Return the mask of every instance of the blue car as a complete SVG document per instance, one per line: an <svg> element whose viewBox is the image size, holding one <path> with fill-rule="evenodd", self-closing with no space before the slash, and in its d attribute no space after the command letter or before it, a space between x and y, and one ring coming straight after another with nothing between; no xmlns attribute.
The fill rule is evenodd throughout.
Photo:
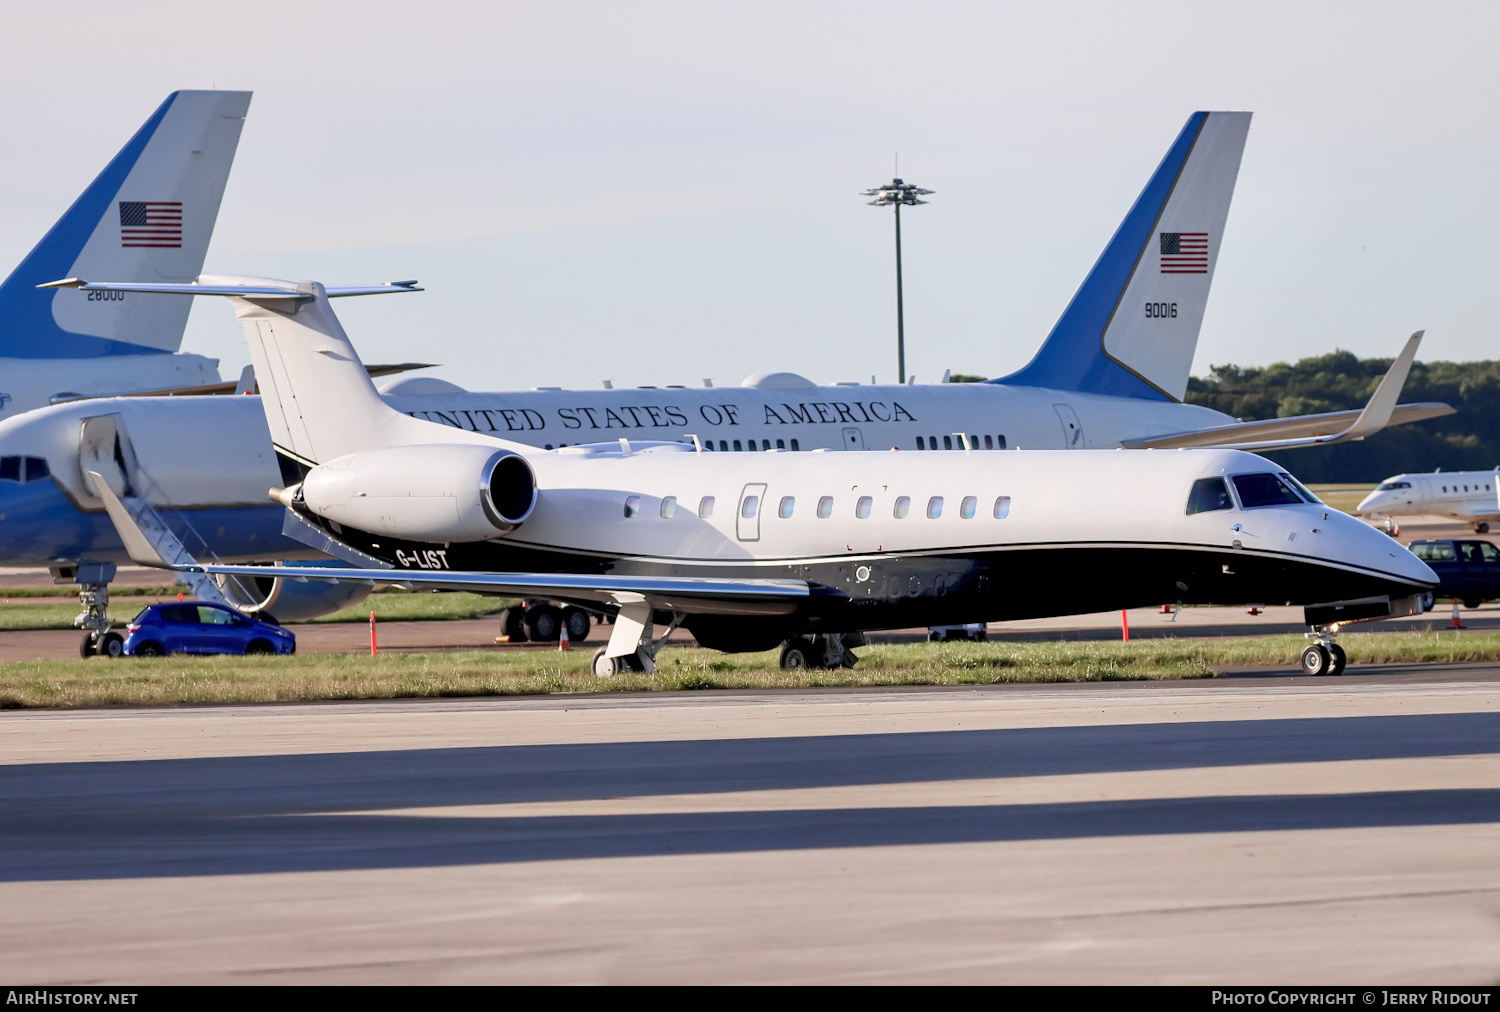
<svg viewBox="0 0 1500 1012"><path fill-rule="evenodd" d="M255 620L225 606L201 602L156 603L144 609L128 624L123 653L131 656L156 657L177 653L222 654L291 654L295 652L295 635L273 622Z"/></svg>

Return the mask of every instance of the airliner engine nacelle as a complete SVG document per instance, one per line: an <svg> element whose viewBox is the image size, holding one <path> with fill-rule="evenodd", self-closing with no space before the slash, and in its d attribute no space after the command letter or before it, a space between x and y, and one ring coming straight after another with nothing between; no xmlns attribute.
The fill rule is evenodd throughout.
<svg viewBox="0 0 1500 1012"><path fill-rule="evenodd" d="M416 541L439 542L473 542L493 539L513 531L530 515L537 499L535 475L524 457L510 451L475 445L434 444L401 446L361 451L321 464L310 471L301 484L302 503L314 514L358 529Z"/></svg>

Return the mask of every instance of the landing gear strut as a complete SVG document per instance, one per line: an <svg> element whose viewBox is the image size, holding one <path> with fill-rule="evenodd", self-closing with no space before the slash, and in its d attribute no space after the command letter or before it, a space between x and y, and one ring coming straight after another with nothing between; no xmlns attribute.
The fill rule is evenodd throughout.
<svg viewBox="0 0 1500 1012"><path fill-rule="evenodd" d="M108 563L101 564L61 565L52 567L54 582L60 584L77 584L79 588L79 599L84 611L74 618L74 627L86 630L80 645L80 656L84 658L95 656L119 657L123 655L123 638L110 631L112 624L108 615L109 583L116 574L116 565Z"/></svg>
<svg viewBox="0 0 1500 1012"><path fill-rule="evenodd" d="M614 624L609 644L595 652L591 661L591 669L597 677L610 677L627 671L648 673L655 670L655 656L686 616L674 612L670 623L660 638L653 638L653 609L644 600L622 604Z"/></svg>
<svg viewBox="0 0 1500 1012"><path fill-rule="evenodd" d="M1301 667L1308 676L1339 676L1343 674L1347 663L1347 654L1334 640L1338 627L1334 626L1314 626L1312 632L1305 634L1310 638L1315 638L1316 642L1309 644L1304 650L1301 657Z"/></svg>

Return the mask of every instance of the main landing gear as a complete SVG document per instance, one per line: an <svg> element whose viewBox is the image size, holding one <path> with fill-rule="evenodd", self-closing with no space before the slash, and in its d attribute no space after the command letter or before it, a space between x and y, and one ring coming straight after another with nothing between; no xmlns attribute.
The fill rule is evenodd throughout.
<svg viewBox="0 0 1500 1012"><path fill-rule="evenodd" d="M660 638L653 637L653 609L648 602L640 600L623 602L616 616L609 644L596 651L592 657L591 669L597 677L608 677L626 672L650 673L655 669L655 656L673 632L679 627L685 616L673 612L672 620Z"/></svg>
<svg viewBox="0 0 1500 1012"><path fill-rule="evenodd" d="M1347 663L1347 654L1334 640L1338 627L1334 626L1314 626L1313 631L1305 635L1316 640L1305 648L1301 656L1301 665L1304 673L1310 676L1339 676L1343 674Z"/></svg>
<svg viewBox="0 0 1500 1012"><path fill-rule="evenodd" d="M1489 533L1490 525L1486 522L1479 522L1474 525L1475 532L1482 535Z"/></svg>
<svg viewBox="0 0 1500 1012"><path fill-rule="evenodd" d="M833 669L854 667L858 659L849 647L864 645L865 641L861 633L834 633L795 637L783 642L780 657L780 667L784 670L797 670L809 668Z"/></svg>

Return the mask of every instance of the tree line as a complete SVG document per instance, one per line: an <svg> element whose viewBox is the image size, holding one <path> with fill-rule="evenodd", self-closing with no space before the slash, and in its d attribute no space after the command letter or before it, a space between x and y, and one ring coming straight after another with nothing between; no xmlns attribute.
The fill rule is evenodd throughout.
<svg viewBox="0 0 1500 1012"><path fill-rule="evenodd" d="M1400 398L1401 402L1441 401L1457 409L1454 415L1390 428L1360 442L1266 453L1304 481L1316 483L1371 483L1397 473L1442 470L1487 470L1500 465L1500 360L1469 362L1416 362ZM1341 350L1291 363L1281 362L1264 367L1212 366L1208 377L1190 377L1185 402L1206 406L1245 421L1363 408L1392 363L1392 358L1363 358ZM981 376L953 374L952 382L981 381Z"/></svg>

